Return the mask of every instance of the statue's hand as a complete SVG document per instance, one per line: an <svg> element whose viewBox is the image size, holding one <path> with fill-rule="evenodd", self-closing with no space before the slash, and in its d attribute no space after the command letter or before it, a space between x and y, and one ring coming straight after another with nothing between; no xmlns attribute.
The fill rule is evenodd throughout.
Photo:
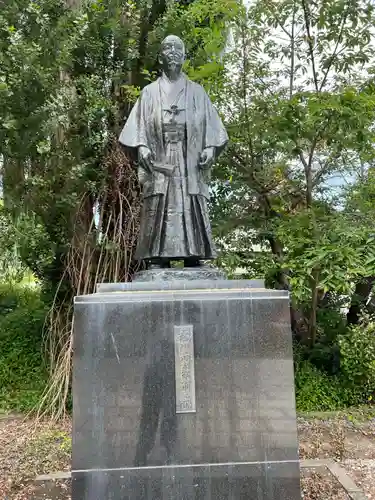
<svg viewBox="0 0 375 500"><path fill-rule="evenodd" d="M139 166L138 171L138 180L140 184L141 185L143 186L146 182L148 179L150 174L146 171L143 167Z"/></svg>
<svg viewBox="0 0 375 500"><path fill-rule="evenodd" d="M215 148L213 147L208 147L203 150L201 154L200 162L199 164L201 168L206 169L210 167L213 163L215 159Z"/></svg>
<svg viewBox="0 0 375 500"><path fill-rule="evenodd" d="M140 165L146 170L150 172L152 171L153 164L152 159L152 155L150 149L145 146L140 146L138 149L138 153L139 161Z"/></svg>

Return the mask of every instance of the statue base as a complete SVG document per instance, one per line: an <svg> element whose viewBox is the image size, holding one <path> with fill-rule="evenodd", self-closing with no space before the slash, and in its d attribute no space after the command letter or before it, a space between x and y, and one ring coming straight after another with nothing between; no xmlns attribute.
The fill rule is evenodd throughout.
<svg viewBox="0 0 375 500"><path fill-rule="evenodd" d="M75 298L74 322L72 500L301 500L293 370L293 356L288 292L260 288L262 281L232 280L180 281L176 280L101 285L98 293Z"/></svg>
<svg viewBox="0 0 375 500"><path fill-rule="evenodd" d="M214 267L206 266L197 266L199 267L169 268L154 268L138 272L134 274L133 282L167 281L177 281L186 280L190 281L195 280L226 280L227 278L225 272Z"/></svg>

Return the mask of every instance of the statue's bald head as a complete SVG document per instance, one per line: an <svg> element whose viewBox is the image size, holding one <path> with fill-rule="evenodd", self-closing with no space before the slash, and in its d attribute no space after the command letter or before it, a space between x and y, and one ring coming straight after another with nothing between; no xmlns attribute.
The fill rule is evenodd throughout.
<svg viewBox="0 0 375 500"><path fill-rule="evenodd" d="M175 47L182 48L184 55L185 53L185 45L182 39L175 35L168 35L161 43L161 49L162 51L165 46L169 46L173 44L174 44Z"/></svg>
<svg viewBox="0 0 375 500"><path fill-rule="evenodd" d="M182 40L177 36L173 35L169 35L161 42L160 58L160 62L163 68L164 72L168 75L177 75L181 73L182 66L184 62L185 58L185 46Z"/></svg>

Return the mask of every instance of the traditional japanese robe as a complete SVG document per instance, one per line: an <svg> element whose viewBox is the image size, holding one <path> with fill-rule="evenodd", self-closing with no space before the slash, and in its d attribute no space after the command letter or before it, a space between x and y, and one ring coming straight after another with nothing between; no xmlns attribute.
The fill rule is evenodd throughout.
<svg viewBox="0 0 375 500"><path fill-rule="evenodd" d="M187 258L210 259L215 258L216 252L212 238L207 206L209 195L208 183L209 179L209 169L202 169L199 165L201 152L206 148L215 147L217 157L228 141L228 136L219 116L202 87L181 75L180 79L172 83L167 81L165 75L144 88L129 117L121 133L119 141L126 146L136 148L144 145L151 150L153 164L166 164L172 166L172 175L166 175L155 168L151 173L139 167L139 176L143 189L143 202L140 233L136 255L136 259L182 259Z"/></svg>

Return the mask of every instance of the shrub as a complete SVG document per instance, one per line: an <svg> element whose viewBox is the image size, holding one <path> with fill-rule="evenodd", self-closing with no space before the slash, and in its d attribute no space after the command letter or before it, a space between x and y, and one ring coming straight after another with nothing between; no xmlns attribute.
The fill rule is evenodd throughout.
<svg viewBox="0 0 375 500"><path fill-rule="evenodd" d="M300 361L296 364L295 380L296 396L296 401L297 409L302 412L319 411L333 411L345 407L346 403L346 397L345 390L342 389L339 378L335 376L331 376L321 371L312 364L308 360Z"/></svg>
<svg viewBox="0 0 375 500"><path fill-rule="evenodd" d="M322 303L317 310L317 323L320 336L326 345L327 344L334 343L339 335L345 332L347 328L347 323L346 316L341 310L346 307L348 301L346 297L340 297L330 294L331 295L326 294L324 301L324 306Z"/></svg>
<svg viewBox="0 0 375 500"><path fill-rule="evenodd" d="M336 343L329 344L319 343L312 349L295 345L295 376L297 408L301 411L331 411L364 404L374 400L375 392L375 323L365 318L361 324L349 328L337 335ZM333 370L333 364L337 359L337 369ZM338 356L332 356L336 351Z"/></svg>
<svg viewBox="0 0 375 500"><path fill-rule="evenodd" d="M42 339L43 329L47 308L40 297L40 292L38 288L33 289L28 287L1 285L0 290L0 410L28 411L35 407L38 402L47 380L47 369L42 352Z"/></svg>
<svg viewBox="0 0 375 500"><path fill-rule="evenodd" d="M353 404L363 403L368 401L373 395L375 391L375 323L371 321L366 324L364 322L352 327L345 334L338 336L338 343L340 351L340 377L344 386L352 392Z"/></svg>

